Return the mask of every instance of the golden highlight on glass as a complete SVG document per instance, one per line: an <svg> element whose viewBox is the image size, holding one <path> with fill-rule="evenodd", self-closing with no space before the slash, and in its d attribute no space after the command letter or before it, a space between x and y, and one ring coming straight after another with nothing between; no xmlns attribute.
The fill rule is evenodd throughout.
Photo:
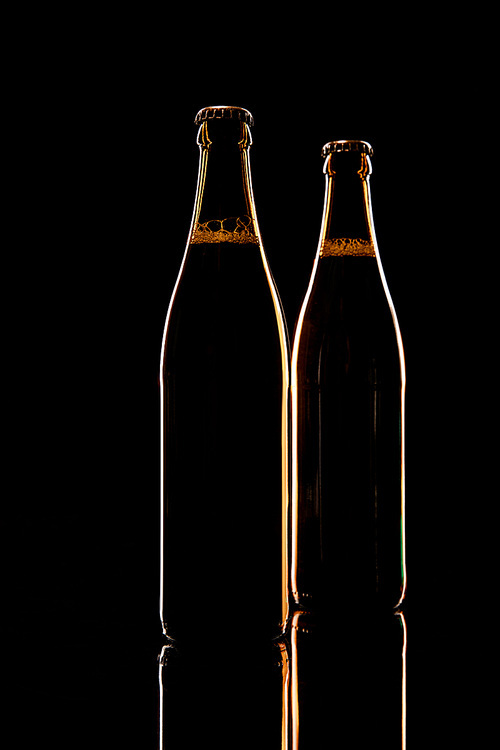
<svg viewBox="0 0 500 750"><path fill-rule="evenodd" d="M197 115L200 156L197 193L188 243L167 314L161 358L162 521L161 616L165 636L183 639L193 636L203 624L204 631L224 638L245 630L256 612L262 635L279 636L287 620L288 496L288 458L289 370L287 333L281 305L260 237L252 189L249 157L252 117L248 111L237 107L208 107Z"/></svg>
<svg viewBox="0 0 500 750"><path fill-rule="evenodd" d="M296 329L292 355L291 387L292 397L292 539L291 588L296 607L334 617L350 606L397 608L402 602L406 585L404 527L405 488L404 465L404 414L405 368L401 335L378 251L372 215L369 184L371 145L361 141L334 141L324 146L326 186L323 219L316 258Z"/></svg>
<svg viewBox="0 0 500 750"><path fill-rule="evenodd" d="M212 735L222 748L251 742L285 750L314 750L331 747L406 749L406 622L401 610L406 588L405 537L405 368L402 338L376 241L370 193L372 147L362 140L332 141L323 146L325 185L323 219L311 277L297 321L290 364L287 329L278 293L262 244L252 188L250 162L252 114L239 107L218 106L201 109L196 118L200 155L197 191L187 245L167 313L161 356L161 575L160 614L166 642L160 657L160 747L172 749L202 744Z"/></svg>

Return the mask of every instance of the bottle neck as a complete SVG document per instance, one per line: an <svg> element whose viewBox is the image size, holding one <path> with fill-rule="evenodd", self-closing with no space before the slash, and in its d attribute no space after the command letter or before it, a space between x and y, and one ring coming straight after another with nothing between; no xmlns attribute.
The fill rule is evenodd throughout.
<svg viewBox="0 0 500 750"><path fill-rule="evenodd" d="M370 159L367 153L353 152L329 153L325 159L324 170L326 178L325 200L319 248L319 257L334 256L377 257L376 240L372 216L369 177L371 173Z"/></svg>
<svg viewBox="0 0 500 750"><path fill-rule="evenodd" d="M190 244L230 242L241 244L259 244L259 234L254 203L250 172L249 149L252 142L249 126L243 121L214 119L201 123L197 141L200 148L200 158L197 191L190 237Z"/></svg>

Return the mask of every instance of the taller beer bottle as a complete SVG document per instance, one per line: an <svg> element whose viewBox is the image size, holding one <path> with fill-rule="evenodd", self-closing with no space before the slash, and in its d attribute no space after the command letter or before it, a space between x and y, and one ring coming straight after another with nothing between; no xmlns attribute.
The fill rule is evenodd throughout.
<svg viewBox="0 0 500 750"><path fill-rule="evenodd" d="M326 187L322 228L313 270L297 324L293 348L291 378L292 406L292 585L294 601L301 609L334 613L349 605L396 607L403 601L405 586L404 511L404 415L405 365L400 331L382 267L373 224L369 185L371 146L363 141L336 141L324 145Z"/></svg>
<svg viewBox="0 0 500 750"><path fill-rule="evenodd" d="M227 637L251 625L251 633L274 637L281 632L287 617L288 422L289 366L287 332L278 293L269 268L259 232L251 182L249 155L253 117L245 108L220 106L202 109L196 116L200 157L197 191L189 239L167 314L161 356L162 522L160 610L165 636L179 640L195 634L202 624L205 635Z"/></svg>

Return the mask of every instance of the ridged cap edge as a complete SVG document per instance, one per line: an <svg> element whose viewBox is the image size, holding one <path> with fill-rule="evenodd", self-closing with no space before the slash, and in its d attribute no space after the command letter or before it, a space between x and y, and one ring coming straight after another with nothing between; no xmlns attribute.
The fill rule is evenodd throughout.
<svg viewBox="0 0 500 750"><path fill-rule="evenodd" d="M204 121L214 119L237 119L247 123L251 128L254 124L254 119L251 113L247 110L240 107L226 106L220 105L222 106L214 106L203 108L197 114L195 118L195 124L200 124Z"/></svg>
<svg viewBox="0 0 500 750"><path fill-rule="evenodd" d="M373 156L373 148L368 142L357 140L339 140L337 141L333 141L325 144L322 149L322 156L326 157L328 154L342 152L358 152L367 154L369 156Z"/></svg>

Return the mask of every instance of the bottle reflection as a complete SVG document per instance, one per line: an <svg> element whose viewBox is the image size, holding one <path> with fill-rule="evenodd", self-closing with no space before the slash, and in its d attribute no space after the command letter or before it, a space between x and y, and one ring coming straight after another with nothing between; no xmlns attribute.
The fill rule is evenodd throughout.
<svg viewBox="0 0 500 750"><path fill-rule="evenodd" d="M214 642L201 639L178 647L174 645L164 647L159 659L160 705L160 750L182 750L205 747L210 744L221 750L247 747L280 749L285 722L282 716L285 690L283 686L287 679L287 653L284 644L238 641Z"/></svg>
<svg viewBox="0 0 500 750"><path fill-rule="evenodd" d="M406 625L402 613L370 615L355 612L341 619L328 621L307 613L295 613L285 636L277 642L265 642L252 640L209 642L202 638L179 647L173 643L164 647L159 660L160 704L160 750L178 750L190 747L204 747L209 739L220 749L258 747L268 750L316 750L335 747L348 747L354 750L365 750L369 747L387 750L406 750Z"/></svg>
<svg viewBox="0 0 500 750"><path fill-rule="evenodd" d="M298 613L293 617L289 637L290 676L287 700L289 706L287 736L282 746L288 750L318 750L335 747L348 747L352 749L381 748L385 750L403 750L406 746L406 627L403 615L392 613L367 617L361 613L355 613L342 619L323 621L309 614Z"/></svg>

